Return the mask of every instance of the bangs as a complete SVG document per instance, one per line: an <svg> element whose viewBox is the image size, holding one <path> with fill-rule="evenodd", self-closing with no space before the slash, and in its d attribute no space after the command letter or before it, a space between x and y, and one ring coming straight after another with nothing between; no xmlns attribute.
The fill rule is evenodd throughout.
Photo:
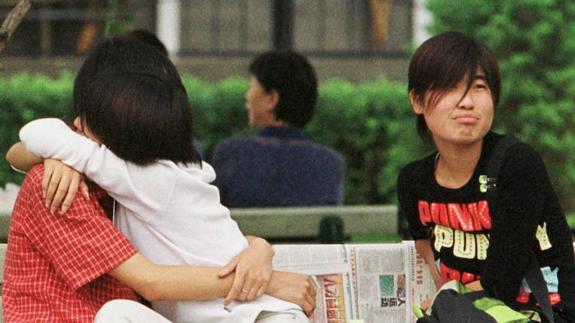
<svg viewBox="0 0 575 323"><path fill-rule="evenodd" d="M466 93L475 79L477 71L481 71L490 90L494 105L498 105L500 92L500 75L498 65L495 57L485 45L471 37L459 32L452 31L439 34L425 41L415 52L409 64L408 81L408 90L409 96L425 107L434 106L449 91L457 86L463 80L467 82ZM426 139L428 130L422 115L417 115L417 129L420 136Z"/></svg>
<svg viewBox="0 0 575 323"><path fill-rule="evenodd" d="M427 106L435 106L443 96L452 89L456 87L462 80L466 81L466 92L470 87L476 76L476 72L480 69L485 70L479 63L479 53L474 43L470 42L466 48L462 50L460 45L458 48L447 48L448 56L435 58L441 62L436 62L430 61L427 70L430 74L428 79L433 80L425 90L421 93L427 93L429 94L423 103Z"/></svg>

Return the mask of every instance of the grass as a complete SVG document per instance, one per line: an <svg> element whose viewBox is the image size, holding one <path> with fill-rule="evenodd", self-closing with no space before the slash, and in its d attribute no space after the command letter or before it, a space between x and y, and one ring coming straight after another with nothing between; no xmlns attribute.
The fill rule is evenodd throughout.
<svg viewBox="0 0 575 323"><path fill-rule="evenodd" d="M356 234L351 237L349 243L394 243L401 242L401 237L397 234Z"/></svg>

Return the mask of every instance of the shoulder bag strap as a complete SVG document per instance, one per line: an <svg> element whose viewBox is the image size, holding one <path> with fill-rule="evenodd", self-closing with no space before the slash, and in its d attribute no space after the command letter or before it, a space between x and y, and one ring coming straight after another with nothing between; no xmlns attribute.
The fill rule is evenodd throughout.
<svg viewBox="0 0 575 323"><path fill-rule="evenodd" d="M496 200L498 188L497 183L498 174L509 148L520 142L512 135L505 135L497 144L488 162L487 171L488 181L487 197L490 213L494 214L496 207ZM528 269L525 275L525 278L536 300L539 302L542 313L549 323L554 323L554 319L552 307L549 300L549 295L546 283L542 274L537 260L532 250L529 254L530 259Z"/></svg>
<svg viewBox="0 0 575 323"><path fill-rule="evenodd" d="M512 135L506 135L497 143L488 162L487 169L487 197L490 213L493 215L496 207L496 200L498 187L497 186L497 180L499 172L501 168L507 152L509 148L520 142Z"/></svg>

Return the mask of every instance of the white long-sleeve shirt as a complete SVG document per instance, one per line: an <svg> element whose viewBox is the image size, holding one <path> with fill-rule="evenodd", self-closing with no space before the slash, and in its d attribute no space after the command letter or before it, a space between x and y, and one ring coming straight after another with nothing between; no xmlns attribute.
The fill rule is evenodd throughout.
<svg viewBox="0 0 575 323"><path fill-rule="evenodd" d="M226 207L220 204L218 188L210 184L215 178L215 172L209 164L179 164L166 160L161 160L147 166L139 166L119 158L105 146L99 144L72 131L65 123L58 119L39 119L29 123L20 130L20 139L28 151L41 157L58 159L87 176L110 194L119 204L116 210L114 223L136 247L143 256L156 264L212 266L223 266L244 249L248 244ZM223 299L193 302L173 302L163 301L153 302L154 309L171 320L177 322L253 322L261 310L280 311L299 306L265 295L252 302L234 304L229 312L223 308Z"/></svg>

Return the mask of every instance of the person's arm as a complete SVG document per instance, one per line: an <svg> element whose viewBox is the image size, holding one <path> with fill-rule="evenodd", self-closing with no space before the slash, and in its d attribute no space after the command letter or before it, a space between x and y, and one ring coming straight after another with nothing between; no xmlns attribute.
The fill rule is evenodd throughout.
<svg viewBox="0 0 575 323"><path fill-rule="evenodd" d="M59 161L51 159L44 159L26 150L25 146L20 141L11 147L7 153L6 159L12 167L25 173L29 171L34 165L44 163L45 169L42 184L43 195L46 199L46 206L52 214L59 208L61 213L67 212L79 189L87 198L88 193L88 189L82 174Z"/></svg>
<svg viewBox="0 0 575 323"><path fill-rule="evenodd" d="M127 208L142 216L156 212L162 207L165 196L162 192L169 192L176 181L175 174L165 173L162 181L156 181L151 189L133 181L136 180L130 172L135 168L140 168L118 157L105 146L97 143L73 131L62 121L58 119L39 119L26 124L20 131L20 138L28 151L44 158L51 158L59 160L85 175L105 190L117 201ZM173 178L166 178L172 174Z"/></svg>
<svg viewBox="0 0 575 323"><path fill-rule="evenodd" d="M399 215L407 219L409 226L409 230L411 235L415 241L415 249L424 260L428 266L434 282L437 288L441 287L446 281L441 277L436 265L434 253L431 244L428 228L422 224L419 218L419 211L417 205L417 197L414 191L415 183L416 179L413 178L417 173L407 167L401 170L397 180L397 184L399 207Z"/></svg>
<svg viewBox="0 0 575 323"><path fill-rule="evenodd" d="M223 278L218 278L218 273L221 268L215 267L201 267L157 265L149 261L139 254L136 254L109 272L111 276L117 279L125 284L149 301L164 300L193 300L198 301L224 297L231 287L234 276L233 274Z"/></svg>
<svg viewBox="0 0 575 323"><path fill-rule="evenodd" d="M415 241L415 247L420 256L424 259L429 268L432 278L437 289L439 289L447 280L441 277L436 265L433 251L431 245L430 239L419 239Z"/></svg>
<svg viewBox="0 0 575 323"><path fill-rule="evenodd" d="M131 209L138 214L144 214L157 208L163 198L156 192L168 190L158 188L159 185L173 185L174 180L165 178L154 185L154 194L141 198L142 192L137 189L138 185L132 181L128 167L128 163L118 157L105 147L75 133L63 121L56 119L39 119L29 123L21 129L20 136L22 141L30 151L43 157L57 158L79 171L84 173L98 184L122 205ZM262 295L269 281L271 274L271 256L266 249L255 249L251 246L233 260L227 271L236 270L236 280L226 300L227 304L234 299L243 301L254 299ZM62 186L54 181L49 181L52 186ZM263 248L271 249L266 242ZM48 187L48 193L52 192L52 188ZM205 168L211 167L207 164L203 164ZM204 172L201 174L208 174L211 172Z"/></svg>
<svg viewBox="0 0 575 323"><path fill-rule="evenodd" d="M482 286L491 296L500 299L505 302L513 301L516 297L524 275L528 267L531 249L535 242L535 235L538 224L542 221L545 213L546 199L554 194L543 162L537 153L527 145L516 145L509 150L499 173L497 181L497 208L494 213L490 211L492 224L487 252L487 256L480 280Z"/></svg>
<svg viewBox="0 0 575 323"><path fill-rule="evenodd" d="M16 203L25 203L31 207L19 209L26 214L18 218L29 231L28 237L36 249L43 254L53 269L71 288L78 289L93 281L104 274L108 273L151 300L159 299L172 300L199 300L225 296L231 287L235 275L223 278L217 277L221 267L166 266L153 264L139 255L127 239L116 229L105 215L94 195L87 198L80 195L75 199L68 213L60 216L51 216L44 207L41 192L42 165L38 165L29 172L21 188L23 199ZM315 304L308 299L315 293L308 276L296 274L274 274L265 293L299 304L306 310L312 309Z"/></svg>
<svg viewBox="0 0 575 323"><path fill-rule="evenodd" d="M185 300L200 301L223 297L227 295L232 286L234 274L221 278L217 276L221 268L215 267L203 267L155 265L139 254L136 254L109 272L110 275L128 286L149 301L164 300ZM264 292L270 295L299 305L309 315L315 309L315 288L307 275L283 272L273 272L270 283Z"/></svg>
<svg viewBox="0 0 575 323"><path fill-rule="evenodd" d="M249 301L257 298L264 294L270 281L273 269L272 264L273 257L275 253L270 244L265 240L261 238L253 236L246 236L249 246L229 262L219 273L219 277L226 277L232 273L236 274L232 287L229 291L225 298L225 304L231 303L232 300Z"/></svg>
<svg viewBox="0 0 575 323"><path fill-rule="evenodd" d="M15 143L8 151L5 158L13 167L24 172L28 172L33 166L37 164L42 163L44 159L38 156L33 154L27 150L25 146L20 142Z"/></svg>

